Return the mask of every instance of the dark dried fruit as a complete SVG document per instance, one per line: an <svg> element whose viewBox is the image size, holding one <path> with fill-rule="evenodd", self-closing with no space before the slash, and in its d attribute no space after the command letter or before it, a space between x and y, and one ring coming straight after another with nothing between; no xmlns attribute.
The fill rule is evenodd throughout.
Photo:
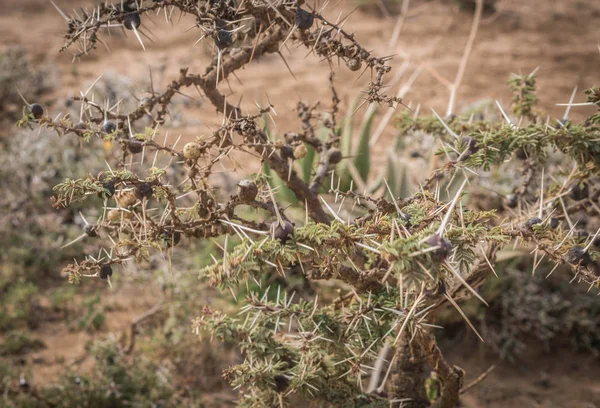
<svg viewBox="0 0 600 408"><path fill-rule="evenodd" d="M280 152L281 157L286 160L289 159L293 159L294 157L294 150L291 146L287 145L285 145L281 147Z"/></svg>
<svg viewBox="0 0 600 408"><path fill-rule="evenodd" d="M560 221L556 218L551 218L550 221L550 226L553 230L554 229L558 228Z"/></svg>
<svg viewBox="0 0 600 408"><path fill-rule="evenodd" d="M238 188L238 196L241 201L246 203L254 201L258 193L258 187L253 181L249 180L242 180L237 184Z"/></svg>
<svg viewBox="0 0 600 408"><path fill-rule="evenodd" d="M588 183L584 182L585 183L573 183L570 187L570 192L569 197L575 201L579 201L585 199L589 197L589 187Z"/></svg>
<svg viewBox="0 0 600 408"><path fill-rule="evenodd" d="M117 128L115 123L109 120L103 122L101 129L104 133L109 134L110 134L116 131Z"/></svg>
<svg viewBox="0 0 600 408"><path fill-rule="evenodd" d="M443 237L437 234L435 234L428 238L427 243L432 247L438 247L437 249L431 252L432 258L436 261L441 262L445 260L451 252L453 248L451 242Z"/></svg>
<svg viewBox="0 0 600 408"><path fill-rule="evenodd" d="M410 214L401 214L400 217L400 219L404 221L405 224L404 224L407 228L412 226L411 222L410 221L412 217Z"/></svg>
<svg viewBox="0 0 600 408"><path fill-rule="evenodd" d="M101 279L105 280L112 276L113 272L111 267L110 264L105 264L100 267L99 276Z"/></svg>
<svg viewBox="0 0 600 408"><path fill-rule="evenodd" d="M303 30L310 29L312 26L314 22L314 15L311 13L307 11L300 8L296 11L295 22L296 26L300 29Z"/></svg>
<svg viewBox="0 0 600 408"><path fill-rule="evenodd" d="M283 221L283 225L280 225L278 221L274 221L271 225L270 229L272 238L279 240L281 244L285 244L289 238L289 237L293 232L294 229L293 224L288 221Z"/></svg>
<svg viewBox="0 0 600 408"><path fill-rule="evenodd" d="M133 14L128 14L125 18L123 22L124 27L129 30L134 30L138 28L141 24L141 18L139 14L140 13L131 13Z"/></svg>
<svg viewBox="0 0 600 408"><path fill-rule="evenodd" d="M586 241L590 234L585 230L583 229L579 229L576 234L576 237L578 241Z"/></svg>
<svg viewBox="0 0 600 408"><path fill-rule="evenodd" d="M516 195L512 194L506 196L506 203L507 207L512 208L516 208L518 205L518 199Z"/></svg>
<svg viewBox="0 0 600 408"><path fill-rule="evenodd" d="M329 150L328 154L329 164L337 164L341 161L343 157L341 152L339 149L333 148Z"/></svg>
<svg viewBox="0 0 600 408"><path fill-rule="evenodd" d="M38 119L42 118L44 113L44 109L43 106L37 103L35 103L30 106L30 110L34 117L34 118Z"/></svg>
<svg viewBox="0 0 600 408"><path fill-rule="evenodd" d="M346 61L346 63L347 67L352 71L357 71L361 68L362 64L359 58L351 58Z"/></svg>
<svg viewBox="0 0 600 408"><path fill-rule="evenodd" d="M149 183L142 183L137 186L137 187L135 191L136 197L141 200L145 198L149 200L152 196L153 191L152 189L152 185Z"/></svg>
<svg viewBox="0 0 600 408"><path fill-rule="evenodd" d="M567 253L565 257L566 261L573 265L577 265L586 266L591 263L591 258L589 254L584 249L579 246L575 246L570 248Z"/></svg>
<svg viewBox="0 0 600 408"><path fill-rule="evenodd" d="M115 182L112 180L107 180L102 183L102 186L105 191L100 192L98 193L98 197L103 198L108 198L112 197L115 193Z"/></svg>
<svg viewBox="0 0 600 408"><path fill-rule="evenodd" d="M469 153L473 154L479 151L479 148L476 140L470 137L465 136L461 139L461 143L466 146L469 152Z"/></svg>
<svg viewBox="0 0 600 408"><path fill-rule="evenodd" d="M286 376L282 375L276 375L273 377L275 384L275 389L277 393L283 393L289 386L290 381L289 380Z"/></svg>
<svg viewBox="0 0 600 408"><path fill-rule="evenodd" d="M141 141L135 138L131 137L130 137L127 142L127 147L129 151L133 154L141 153L143 149L144 145Z"/></svg>
<svg viewBox="0 0 600 408"><path fill-rule="evenodd" d="M533 230L533 226L541 223L542 221L539 217L535 217L526 221L525 226L527 229L532 230Z"/></svg>
<svg viewBox="0 0 600 408"><path fill-rule="evenodd" d="M94 225L90 224L86 224L84 227L84 231L87 236L90 237L96 237L98 236L96 227Z"/></svg>
<svg viewBox="0 0 600 408"><path fill-rule="evenodd" d="M224 49L232 45L233 41L233 36L232 32L221 28L217 29L215 34L213 38L216 46L220 49Z"/></svg>

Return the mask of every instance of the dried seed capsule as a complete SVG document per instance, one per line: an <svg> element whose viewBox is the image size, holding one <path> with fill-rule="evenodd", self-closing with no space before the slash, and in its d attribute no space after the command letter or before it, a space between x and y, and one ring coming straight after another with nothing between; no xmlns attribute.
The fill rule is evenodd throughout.
<svg viewBox="0 0 600 408"><path fill-rule="evenodd" d="M84 227L84 231L87 236L90 237L96 237L98 236L96 227L94 225L90 224L86 224Z"/></svg>
<svg viewBox="0 0 600 408"><path fill-rule="evenodd" d="M558 219L556 218L551 218L550 221L550 227L553 229L559 228L558 227L560 223Z"/></svg>
<svg viewBox="0 0 600 408"><path fill-rule="evenodd" d="M113 272L111 267L110 264L104 264L100 267L99 276L100 278L104 280L108 279L108 277L112 276Z"/></svg>
<svg viewBox="0 0 600 408"><path fill-rule="evenodd" d="M566 261L574 265L588 266L591 262L591 258L589 254L584 249L579 246L575 246L570 248L567 253L565 257Z"/></svg>
<svg viewBox="0 0 600 408"><path fill-rule="evenodd" d="M101 129L104 133L109 134L110 134L116 131L117 128L115 123L109 120L107 120L103 122Z"/></svg>
<svg viewBox="0 0 600 408"><path fill-rule="evenodd" d="M133 13L127 15L124 20L123 23L126 29L130 30L134 30L138 28L141 24L141 18L139 14L140 13Z"/></svg>
<svg viewBox="0 0 600 408"><path fill-rule="evenodd" d="M129 190L130 191L124 191L119 194L116 196L116 200L119 205L120 206L124 208L134 205L137 201L136 195L133 191Z"/></svg>
<svg viewBox="0 0 600 408"><path fill-rule="evenodd" d="M306 156L307 152L307 150L306 146L302 143L301 143L294 148L293 155L294 159L301 159Z"/></svg>
<svg viewBox="0 0 600 408"><path fill-rule="evenodd" d="M238 188L238 196L241 201L246 203L254 201L258 193L258 187L253 181L249 180L242 180L237 184Z"/></svg>
<svg viewBox="0 0 600 408"><path fill-rule="evenodd" d="M120 221L122 217L125 220L134 218L133 217L133 213L129 211L124 211L115 209L108 211L107 217L110 222Z"/></svg>
<svg viewBox="0 0 600 408"><path fill-rule="evenodd" d="M285 145L281 147L280 152L281 157L286 160L289 159L293 159L294 157L294 151L292 147L288 145Z"/></svg>
<svg viewBox="0 0 600 408"><path fill-rule="evenodd" d="M584 183L575 183L571 184L569 197L574 200L576 201L580 201L589 197L589 186L587 182L582 182Z"/></svg>
<svg viewBox="0 0 600 408"><path fill-rule="evenodd" d="M303 30L310 29L312 26L314 22L314 15L311 13L307 11L300 8L296 11L295 22L296 26L300 29Z"/></svg>
<svg viewBox="0 0 600 408"><path fill-rule="evenodd" d="M35 119L39 119L43 117L44 111L44 109L42 105L37 103L35 103L30 106L30 110L33 115Z"/></svg>
<svg viewBox="0 0 600 408"><path fill-rule="evenodd" d="M362 64L359 58L351 58L345 61L348 68L352 71L357 71L361 68Z"/></svg>
<svg viewBox="0 0 600 408"><path fill-rule="evenodd" d="M516 208L518 205L518 199L516 195L512 194L506 196L506 203L507 207L512 208Z"/></svg>
<svg viewBox="0 0 600 408"><path fill-rule="evenodd" d="M453 248L451 242L443 237L437 234L435 234L428 238L427 243L432 247L438 247L437 249L431 252L432 258L436 261L441 262L445 260L451 252Z"/></svg>
<svg viewBox="0 0 600 408"><path fill-rule="evenodd" d="M288 378L286 376L282 375L276 375L273 377L275 385L275 389L277 393L283 393L289 386L290 382Z"/></svg>
<svg viewBox="0 0 600 408"><path fill-rule="evenodd" d="M273 239L279 240L281 244L285 244L289 237L291 233L292 235L294 229L293 224L288 221L283 221L283 225L280 225L278 221L276 221L271 224L271 235Z"/></svg>
<svg viewBox="0 0 600 408"><path fill-rule="evenodd" d="M218 29L217 29L215 34L213 38L216 46L221 50L226 48L233 44L233 36L232 32L221 28L220 28Z"/></svg>
<svg viewBox="0 0 600 408"><path fill-rule="evenodd" d="M152 196L153 191L152 189L152 185L149 183L145 183L145 182L138 185L135 191L136 197L141 200L145 198L149 200Z"/></svg>
<svg viewBox="0 0 600 408"><path fill-rule="evenodd" d="M341 152L339 149L333 148L328 151L328 154L329 164L337 164L341 161L343 157Z"/></svg>
<svg viewBox="0 0 600 408"><path fill-rule="evenodd" d="M203 152L203 150L200 144L196 142L189 142L184 146L183 151L184 156L186 160L190 160L194 161L200 158Z"/></svg>
<svg viewBox="0 0 600 408"><path fill-rule="evenodd" d="M527 229L532 230L533 230L533 226L537 224L539 224L543 221L538 217L534 217L526 221L525 226Z"/></svg>
<svg viewBox="0 0 600 408"><path fill-rule="evenodd" d="M131 137L130 137L127 142L127 147L129 151L133 154L141 153L143 149L144 145L141 141L135 138Z"/></svg>

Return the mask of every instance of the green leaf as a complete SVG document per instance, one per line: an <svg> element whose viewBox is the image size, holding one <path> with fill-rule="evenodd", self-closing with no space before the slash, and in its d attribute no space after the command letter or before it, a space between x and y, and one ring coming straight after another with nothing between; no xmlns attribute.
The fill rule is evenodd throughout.
<svg viewBox="0 0 600 408"><path fill-rule="evenodd" d="M359 141L355 155L354 164L359 174L364 181L367 182L370 171L370 144L369 146L372 125L377 109L368 109L363 120Z"/></svg>
<svg viewBox="0 0 600 408"><path fill-rule="evenodd" d="M311 145L306 145L307 151L306 156L298 161L300 165L302 172L302 178L305 183L309 183L312 175L312 169L316 153L315 149Z"/></svg>

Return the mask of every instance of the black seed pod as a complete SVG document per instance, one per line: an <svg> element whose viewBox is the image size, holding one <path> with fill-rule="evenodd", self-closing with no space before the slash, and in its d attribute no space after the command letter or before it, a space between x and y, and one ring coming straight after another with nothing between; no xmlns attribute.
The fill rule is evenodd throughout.
<svg viewBox="0 0 600 408"><path fill-rule="evenodd" d="M405 222L405 227L407 227L407 228L412 226L411 221L410 223L412 216L409 214L401 214L399 218Z"/></svg>
<svg viewBox="0 0 600 408"><path fill-rule="evenodd" d="M469 152L469 153L473 154L479 151L479 148L476 140L470 137L466 136L461 139L462 144L466 145Z"/></svg>
<svg viewBox="0 0 600 408"><path fill-rule="evenodd" d="M432 247L438 247L437 249L431 252L432 257L436 261L441 262L445 260L451 252L453 247L450 241L439 235L435 234L428 238L427 243Z"/></svg>
<svg viewBox="0 0 600 408"><path fill-rule="evenodd" d="M567 254L566 254L565 258L570 264L575 265L588 266L591 262L591 258L589 254L585 250L579 246L574 246L568 250Z"/></svg>
<svg viewBox="0 0 600 408"><path fill-rule="evenodd" d="M512 208L516 208L518 205L518 199L516 195L512 194L506 196L506 203L507 207Z"/></svg>
<svg viewBox="0 0 600 408"><path fill-rule="evenodd" d="M578 241L586 241L590 234L585 230L583 229L579 229L576 234L576 237Z"/></svg>
<svg viewBox="0 0 600 408"><path fill-rule="evenodd" d="M135 191L136 197L141 200L145 198L149 200L152 196L153 191L152 189L152 185L149 183L142 183L137 186L137 187Z"/></svg>
<svg viewBox="0 0 600 408"><path fill-rule="evenodd" d="M588 183L584 182L585 183L573 183L570 187L570 192L569 197L574 200L576 201L580 201L589 197L589 188Z"/></svg>
<svg viewBox="0 0 600 408"><path fill-rule="evenodd" d="M277 393L283 393L289 386L290 381L289 380L286 376L282 375L276 375L273 377L275 385L275 389Z"/></svg>
<svg viewBox="0 0 600 408"><path fill-rule="evenodd" d="M258 193L258 188L256 184L250 180L242 180L237 184L238 188L238 196L241 201L246 203L254 201Z"/></svg>
<svg viewBox="0 0 600 408"><path fill-rule="evenodd" d="M232 32L221 28L217 29L215 34L213 38L214 38L215 45L221 50L226 48L233 44L233 36Z"/></svg>
<svg viewBox="0 0 600 408"><path fill-rule="evenodd" d="M139 14L140 13L131 13L133 14L128 14L125 18L123 22L124 27L129 30L133 30L138 28L141 24L141 18Z"/></svg>
<svg viewBox="0 0 600 408"><path fill-rule="evenodd" d="M554 229L558 228L560 221L556 218L551 218L550 221L550 226L553 230Z"/></svg>
<svg viewBox="0 0 600 408"><path fill-rule="evenodd" d="M418 151L413 151L410 153L410 157L415 158L420 158L422 156L420 152Z"/></svg>
<svg viewBox="0 0 600 408"><path fill-rule="evenodd" d="M117 128L115 123L109 120L107 120L103 122L101 129L104 133L109 134L110 134L116 131Z"/></svg>
<svg viewBox="0 0 600 408"><path fill-rule="evenodd" d="M270 230L272 238L279 240L281 244L285 244L292 233L294 229L293 224L288 221L283 221L283 225L280 225L278 221L276 221L271 224Z"/></svg>
<svg viewBox="0 0 600 408"><path fill-rule="evenodd" d="M34 118L38 119L42 118L42 117L44 113L44 109L42 105L37 103L35 103L30 106L30 110L34 117Z"/></svg>
<svg viewBox="0 0 600 408"><path fill-rule="evenodd" d="M133 154L141 153L143 149L143 142L142 142L135 138L130 137L127 142L127 147L129 151Z"/></svg>
<svg viewBox="0 0 600 408"><path fill-rule="evenodd" d="M87 236L90 237L96 237L98 236L96 227L94 225L90 224L86 224L84 227L84 231Z"/></svg>
<svg viewBox="0 0 600 408"><path fill-rule="evenodd" d="M343 157L341 152L339 149L333 148L328 151L329 164L337 164L341 161Z"/></svg>
<svg viewBox="0 0 600 408"><path fill-rule="evenodd" d="M537 224L539 224L543 221L538 217L534 217L526 221L525 226L527 229L532 230L533 230L533 226Z"/></svg>
<svg viewBox="0 0 600 408"><path fill-rule="evenodd" d="M291 146L287 145L283 145L280 150L280 154L283 159L293 159L294 157L294 153L293 155L294 150Z"/></svg>
<svg viewBox="0 0 600 408"><path fill-rule="evenodd" d="M100 269L99 273L99 277L104 280L105 280L112 276L113 272L111 267L110 264L103 264Z"/></svg>
<svg viewBox="0 0 600 408"><path fill-rule="evenodd" d="M296 11L295 22L295 23L298 28L302 30L310 29L312 26L314 22L314 15L311 13L300 8Z"/></svg>
<svg viewBox="0 0 600 408"><path fill-rule="evenodd" d="M106 190L98 193L98 197L102 198L107 197L105 198L109 198L113 196L115 192L115 182L112 180L107 180L102 183L102 187Z"/></svg>

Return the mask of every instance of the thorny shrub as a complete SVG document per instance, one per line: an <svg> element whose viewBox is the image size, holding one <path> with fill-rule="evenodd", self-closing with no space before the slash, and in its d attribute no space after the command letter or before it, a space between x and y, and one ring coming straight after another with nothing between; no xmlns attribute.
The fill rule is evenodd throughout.
<svg viewBox="0 0 600 408"><path fill-rule="evenodd" d="M366 196L356 189L357 176L347 189L339 189L334 169L348 159L341 154L338 128L339 102L333 77L331 106L298 104L299 129L272 141L259 120L274 109L269 105L246 114L220 91L218 85L244 66L293 42L305 47L327 63L338 59L350 70L372 75L360 107L372 104L399 107L403 101L384 92L389 58L374 57L345 29L302 1L217 1L167 0L100 4L96 9L67 16L68 29L62 51L76 47L75 59L106 45L106 29L120 24L141 42L149 15L162 12L168 20L177 12L194 16L201 40L214 43L214 58L202 74L183 69L163 91L155 90L134 109L124 112L116 101L95 102L88 92L73 98L81 107L81 118L53 117L40 104L28 104L19 125L55 130L59 136L76 135L84 142L99 139L111 141L119 153L101 172L79 173L56 186L53 206L59 210L100 196L99 218L84 231L88 236L100 236L101 250L65 268L72 284L88 278L107 280L123 271L120 265L143 260L156 250L168 253L183 239L202 240L222 238L223 248L229 248L199 275L238 300L240 313L232 315L206 305L192 324L193 330L238 345L245 359L224 371L224 376L240 393L239 406L289 406L303 400L329 406L430 406L424 387L423 364L434 369L442 387L435 404L447 408L457 406L465 372L445 360L434 337L436 311L448 303L460 311L459 300L472 296L487 304L476 289L493 274L498 252L507 246L535 251L533 272L543 259L570 266L571 279L597 291L599 284L595 245L597 232L581 230L571 216L584 211L591 219L597 216L600 112L579 123L552 120L533 108L534 75L512 79L514 120L503 110L503 123L482 118L425 116L406 110L398 116L399 139L422 132L435 136L440 145L432 171L413 195L385 198L386 188ZM181 147L163 138L173 97L189 87L197 87L226 119L220 128ZM223 194L213 175L234 153L259 158L292 192L305 214L281 205L265 173L247 175L234 194ZM303 277L318 294L306 299L280 286L274 291L260 283L265 273ZM475 200L498 177L512 176L510 191L495 191L503 202ZM318 156L307 182L300 177L294 165L306 155L310 146ZM186 167L186 182L174 183L173 165ZM588 104L600 106L600 89L587 90ZM335 281L340 292L331 292L321 281ZM149 116L151 124L141 128L138 121ZM391 360L385 356L388 348L394 348Z"/></svg>

